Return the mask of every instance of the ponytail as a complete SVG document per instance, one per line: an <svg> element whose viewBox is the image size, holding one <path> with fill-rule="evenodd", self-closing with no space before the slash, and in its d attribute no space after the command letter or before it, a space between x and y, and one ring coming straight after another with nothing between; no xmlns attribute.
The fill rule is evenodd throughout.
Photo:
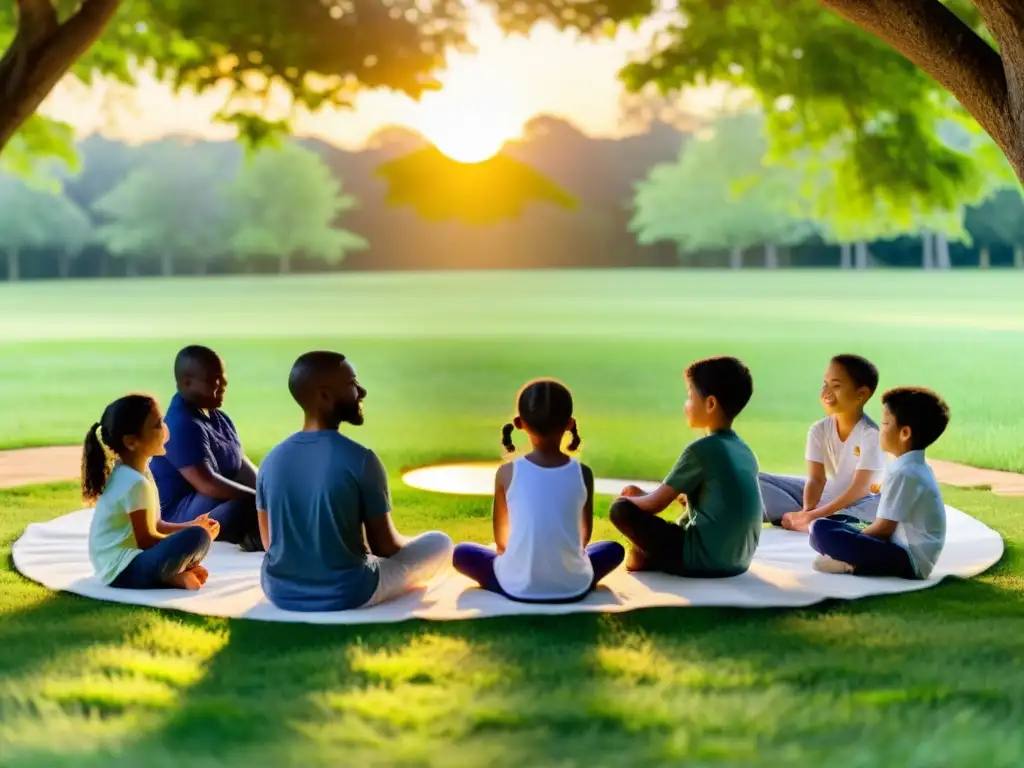
<svg viewBox="0 0 1024 768"><path fill-rule="evenodd" d="M514 423L506 423L502 429L502 444L507 453L515 453L515 446L512 440L512 434L515 428Z"/></svg>
<svg viewBox="0 0 1024 768"><path fill-rule="evenodd" d="M82 494L84 501L88 504L93 505L104 490L110 473L110 464L102 437L102 426L98 421L88 431L84 441L81 467L82 483Z"/></svg>
<svg viewBox="0 0 1024 768"><path fill-rule="evenodd" d="M568 447L569 452L574 452L578 450L581 444L581 440L576 423L574 421L570 431L572 436L572 439Z"/></svg>
<svg viewBox="0 0 1024 768"><path fill-rule="evenodd" d="M140 435L153 408L158 406L155 399L146 394L131 394L120 398L106 407L100 420L89 429L84 440L81 467L83 500L89 504L94 504L106 487L114 461L125 454L125 437Z"/></svg>

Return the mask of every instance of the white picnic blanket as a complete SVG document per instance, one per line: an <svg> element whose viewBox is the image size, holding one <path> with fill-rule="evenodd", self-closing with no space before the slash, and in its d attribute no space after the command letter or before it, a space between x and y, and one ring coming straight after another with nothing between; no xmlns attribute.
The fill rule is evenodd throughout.
<svg viewBox="0 0 1024 768"><path fill-rule="evenodd" d="M805 535L777 529L764 529L750 571L734 578L701 580L654 574L631 575L620 568L605 579L595 592L579 603L553 605L521 604L477 588L470 580L451 570L424 589L390 603L366 609L328 613L294 613L277 609L266 600L260 586L261 553L244 553L232 545L214 543L205 563L211 575L203 589L193 592L174 590L131 591L105 587L93 575L87 551L87 539L92 510L76 511L47 522L31 524L13 547L14 566L25 576L49 588L104 601L142 605L211 616L319 624L360 624L397 622L410 619L453 620L528 614L550 615L591 612L620 612L653 607L729 606L748 608L803 607L828 599L856 599L872 595L908 592L930 587L949 576L968 578L981 573L1001 559L1004 542L995 531L960 511L949 507L947 543L930 580L918 581L823 574L812 570L814 554Z"/></svg>

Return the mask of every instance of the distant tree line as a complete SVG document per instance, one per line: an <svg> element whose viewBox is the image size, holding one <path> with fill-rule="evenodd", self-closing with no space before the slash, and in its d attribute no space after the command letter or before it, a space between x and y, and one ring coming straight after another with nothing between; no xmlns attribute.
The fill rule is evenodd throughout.
<svg viewBox="0 0 1024 768"><path fill-rule="evenodd" d="M874 211L851 211L815 163L776 165L769 161L763 121L754 114L720 119L709 136L695 136L659 122L643 134L619 140L594 139L556 118L538 117L506 152L534 168L579 200L575 211L535 202L513 220L478 225L422 220L412 208L388 206L386 184L377 171L388 161L423 147L420 138L398 127L381 133L362 152L349 152L310 139L263 150L250 157L237 143L165 140L135 147L93 136L80 145L81 171L59 175L50 189L0 176L0 247L8 278L190 273L279 272L337 269L393 269L658 266L805 266L863 268L873 264L927 267L1024 265L1024 207L1018 187L995 181L982 200L964 201L952 210L899 215L880 203ZM444 179L438 179L436 195L446 195Z"/></svg>

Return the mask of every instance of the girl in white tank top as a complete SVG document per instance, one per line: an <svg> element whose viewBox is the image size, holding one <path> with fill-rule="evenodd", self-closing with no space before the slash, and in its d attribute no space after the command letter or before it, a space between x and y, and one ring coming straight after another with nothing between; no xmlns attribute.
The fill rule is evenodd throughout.
<svg viewBox="0 0 1024 768"><path fill-rule="evenodd" d="M621 564L626 553L617 542L601 542L589 545L593 524L593 476L590 469L560 449L566 431L573 436L568 450L575 451L580 444L570 391L558 381L543 379L528 383L518 394L518 416L503 428L503 444L510 454L515 448L511 438L514 428L526 431L533 448L530 453L502 466L496 474L493 514L494 536L498 551L468 542L455 547L454 568L477 582L483 588L522 602L564 602L582 599L596 586L597 582Z"/></svg>

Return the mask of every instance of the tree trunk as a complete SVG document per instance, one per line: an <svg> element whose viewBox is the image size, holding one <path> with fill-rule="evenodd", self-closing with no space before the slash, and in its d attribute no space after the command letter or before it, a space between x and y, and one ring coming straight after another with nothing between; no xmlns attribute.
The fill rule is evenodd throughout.
<svg viewBox="0 0 1024 768"><path fill-rule="evenodd" d="M17 249L9 249L6 254L7 260L7 280L14 283L20 279L20 266L19 253Z"/></svg>
<svg viewBox="0 0 1024 768"><path fill-rule="evenodd" d="M991 266L990 250L986 247L980 249L979 260L979 267L982 269L989 269Z"/></svg>
<svg viewBox="0 0 1024 768"><path fill-rule="evenodd" d="M120 6L122 0L82 0L78 11L61 24L50 0L19 0L15 3L18 18L17 31L0 63L0 94L4 94L0 106L0 152L24 123L29 118L70 68L91 46L100 35Z"/></svg>
<svg viewBox="0 0 1024 768"><path fill-rule="evenodd" d="M208 263L206 259L200 259L197 264L196 269L196 274L202 276L206 276L208 269Z"/></svg>
<svg viewBox="0 0 1024 768"><path fill-rule="evenodd" d="M743 249L739 248L731 248L729 256L729 263L730 269L739 270L743 268Z"/></svg>
<svg viewBox="0 0 1024 768"><path fill-rule="evenodd" d="M857 241L855 248L855 268L858 270L866 270L869 266L869 253L867 241Z"/></svg>
<svg viewBox="0 0 1024 768"><path fill-rule="evenodd" d="M947 237L941 233L936 236L936 264L939 269L947 270L951 268L951 263L949 247L949 243Z"/></svg>
<svg viewBox="0 0 1024 768"><path fill-rule="evenodd" d="M935 268L934 247L934 241L931 233L925 232L922 238L922 266L924 270L929 271Z"/></svg>
<svg viewBox="0 0 1024 768"><path fill-rule="evenodd" d="M125 272L126 276L133 278L138 276L138 272L136 263L133 258L126 259Z"/></svg>
<svg viewBox="0 0 1024 768"><path fill-rule="evenodd" d="M66 279L70 276L71 256L65 252L61 252L58 256L58 271L60 279Z"/></svg>
<svg viewBox="0 0 1024 768"><path fill-rule="evenodd" d="M776 245L772 243L764 245L765 255L765 267L768 269L777 269L779 265L778 254L778 249Z"/></svg>
<svg viewBox="0 0 1024 768"><path fill-rule="evenodd" d="M173 275L173 258L171 254L165 252L161 254L161 258L160 262L161 266L161 275L164 277L169 277Z"/></svg>
<svg viewBox="0 0 1024 768"><path fill-rule="evenodd" d="M840 268L844 270L851 269L853 265L852 254L852 244L848 243L842 243L841 247L840 264Z"/></svg>
<svg viewBox="0 0 1024 768"><path fill-rule="evenodd" d="M285 254L279 257L279 274L286 274L290 273L291 269L291 259L290 254Z"/></svg>
<svg viewBox="0 0 1024 768"><path fill-rule="evenodd" d="M1024 269L1024 246L1017 245L1014 250L1014 264L1015 268Z"/></svg>

